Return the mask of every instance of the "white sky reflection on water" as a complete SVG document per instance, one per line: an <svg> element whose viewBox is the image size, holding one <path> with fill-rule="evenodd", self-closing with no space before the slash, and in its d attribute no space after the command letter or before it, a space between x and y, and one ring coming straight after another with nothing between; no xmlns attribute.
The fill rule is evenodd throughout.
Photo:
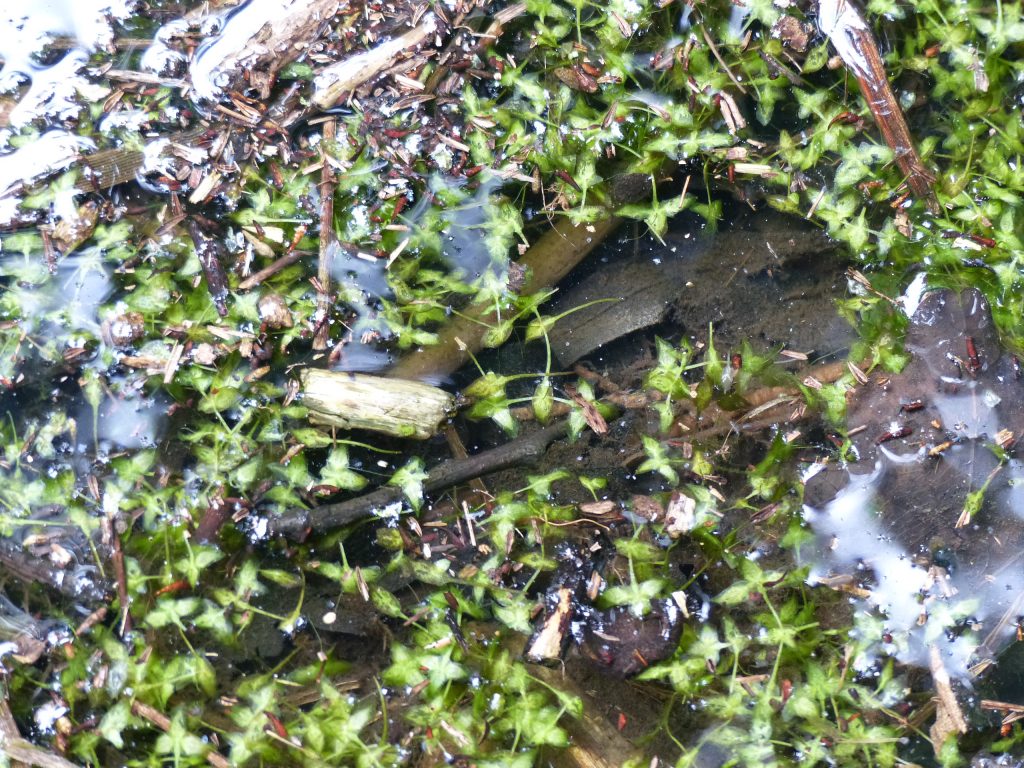
<svg viewBox="0 0 1024 768"><path fill-rule="evenodd" d="M811 583L836 583L837 578L871 594L859 600L862 619L874 611L885 617L863 636L875 649L910 664L928 667L930 646L938 648L951 675L964 678L972 662L995 655L1014 639L1017 621L1024 612L1024 463L996 447L996 442L1008 449L1024 435L1024 381L1020 381L1010 356L1000 350L988 307L979 291L933 292L920 296L918 290L907 292L914 310L905 345L913 357L900 374L872 374L871 381L849 400L848 421L857 461L825 467L805 478L805 517L817 536L816 556L810 576ZM979 500L977 509L967 514L973 499Z"/></svg>
<svg viewBox="0 0 1024 768"><path fill-rule="evenodd" d="M867 638L904 663L928 667L929 645L938 645L951 676L966 677L975 650L1007 613L1011 619L990 644L990 650L997 651L1013 640L1020 596L1024 590L1024 575L1020 553L992 551L990 557L963 557L942 577L897 540L878 513L877 485L886 469L878 465L875 472L855 479L821 510L805 506L805 518L819 537L819 556L809 573L808 583L819 584L838 572L854 576L857 584L870 590L870 596L859 601L866 610L877 609L885 615L884 625L893 641L883 645L881 637ZM977 632L960 632L959 624L968 617L977 623ZM984 537L986 532L978 529L973 535Z"/></svg>
<svg viewBox="0 0 1024 768"><path fill-rule="evenodd" d="M279 18L289 13L296 4L303 4L307 0L251 0L242 7L235 9L220 17L223 24L218 33L202 44L197 51L190 68L190 74L193 91L201 100L214 101L220 98L225 83L220 67L227 53L235 53L240 49L240 41L249 40L265 25L268 19ZM254 58L259 53L254 47L252 54Z"/></svg>
<svg viewBox="0 0 1024 768"><path fill-rule="evenodd" d="M0 59L4 60L0 73L0 90L10 91L27 80L31 85L21 98L9 117L11 125L20 126L39 118L62 120L75 116L80 108L80 94L92 101L102 91L83 74L89 52L110 43L114 36L109 20L129 16L128 0L41 0L33 3L0 3ZM77 44L55 62L44 66L38 58L48 42L61 37L70 38Z"/></svg>

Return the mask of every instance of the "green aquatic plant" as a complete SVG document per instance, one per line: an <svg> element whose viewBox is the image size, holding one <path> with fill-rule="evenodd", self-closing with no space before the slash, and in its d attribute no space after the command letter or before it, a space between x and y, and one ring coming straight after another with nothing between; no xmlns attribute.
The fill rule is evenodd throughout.
<svg viewBox="0 0 1024 768"><path fill-rule="evenodd" d="M104 521L123 545L123 591L114 603L117 621L101 622L53 657L51 668L14 668L6 692L19 725L29 723L44 694L64 708L50 744L89 764L258 765L387 765L461 760L478 765L534 765L571 744L585 704L521 659L521 642L530 632L571 530L605 525L560 501L559 488L575 482L597 503L612 483L555 466L430 523L472 526L479 556L468 564L446 550L432 560L394 521L374 536L381 560L354 567L335 555L362 547L360 526L300 545L260 540L260 520L314 504L319 495L391 483L421 510L426 464L404 444L371 445L310 427L289 394L287 369L308 354L317 319L316 266L304 255L244 289L246 274L318 248L320 161L336 169L329 227L345 258L337 300L327 312L339 356L380 341L392 355L436 342L448 318L479 302L495 309L484 344L541 340L557 318L544 314L548 290L519 295L514 260L557 218L586 225L616 214L662 235L674 215L690 210L715 227L729 195L811 219L850 252L875 292L858 289L838 306L861 334L850 361L896 371L907 361L899 343L905 320L891 304L916 272L933 285L982 287L1009 346L1019 347L1022 305L1020 47L1024 39L1021 3L873 1L866 6L896 92L924 160L936 172L937 213L902 193L903 175L827 39L812 33L804 50L773 29L783 16L811 22L812 10L759 0L744 4L530 0L504 36L486 40L469 79L441 106L458 124L457 145L395 143L388 155L366 137L428 140L437 125L355 108L338 116L335 140L296 139L296 158L254 152L216 202L230 298L221 317L192 239L158 196L143 214L99 221L86 243L48 265L44 237L34 230L0 234L0 383L17 402L4 422L0 526L6 534L41 523L37 510L56 504L93 539ZM799 525L800 483L793 467L802 446L777 435L754 459L734 467L725 448L668 437L680 405L727 408L755 386L785 378L747 348L738 372L710 341L704 349L659 340L644 385L659 429L641 436L635 474L659 481L657 504L686 498L696 507L686 531L670 531L663 519L640 521L609 544L619 569L600 595L599 607L625 606L636 614L698 580L680 577L677 559L692 561L715 595L711 621L687 623L676 653L639 675L663 701L663 718L646 726L650 738L677 742L679 765L695 764L711 748L735 764L895 765L902 740L919 738L898 707L910 701L893 663L868 656L871 618L843 616L834 595L805 587L799 556L809 534ZM585 379L568 395L547 351L547 363L521 376L487 370L463 390L469 419L491 419L510 435L521 429L512 410L527 404L542 423L565 405L572 435L615 411ZM369 694L333 644L301 626L314 577L329 581L337 595L362 595L395 629ZM173 413L173 445L124 447L102 437L106 408L139 399ZM176 89L124 90L118 98L157 126L173 126L183 101ZM42 184L22 201L26 210L49 211L77 189L74 171ZM83 110L75 130L105 146L139 143L138 132L101 133L101 103ZM831 424L842 424L846 388L842 382L802 391ZM191 525L226 509L235 520L216 546L195 541ZM271 660L259 656L261 621L296 646ZM652 182L641 199L619 200L615 180L632 174ZM279 73L284 80L310 80L313 64L298 61ZM56 599L30 590L29 603L58 613ZM993 748L1009 748L1022 737L1016 724ZM773 563L760 558L765 540L781 542ZM421 586L413 605L400 592L413 577ZM36 141L38 130L27 127L9 146ZM283 607L260 602L279 589L289 595ZM121 342L110 336L119 322L133 329Z"/></svg>

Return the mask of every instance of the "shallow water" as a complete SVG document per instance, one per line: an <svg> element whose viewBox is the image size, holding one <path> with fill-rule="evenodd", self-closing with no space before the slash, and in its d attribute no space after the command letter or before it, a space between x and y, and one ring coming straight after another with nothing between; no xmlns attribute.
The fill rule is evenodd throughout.
<svg viewBox="0 0 1024 768"><path fill-rule="evenodd" d="M139 178L113 192L96 238L47 261L41 244L19 233L3 241L3 319L24 331L0 362L3 379L19 387L6 401L4 522L39 515L9 540L19 545L31 536L44 562L73 548L40 536L49 527L81 528L66 581L108 565L106 523L135 548L131 575L140 613L169 623L137 630L164 659L215 659L224 686L294 657L318 667L330 653L370 670L361 679L374 709L381 695L412 702L420 682L369 691L370 673L387 664L385 649L367 650L387 633L354 584L381 598L376 570L390 553L338 536L305 549L266 541L258 528L268 515L362 487L406 466L415 485L417 454L445 453L439 442L422 451L375 440L372 445L324 436L286 410L291 365L312 357L308 341L317 324L314 256L308 256L284 279L228 294L216 309L205 294L204 273L177 215L210 217L225 267L243 276L290 251L318 224L318 128L246 136L214 157L212 136L174 146L165 134L184 128L193 107L204 114L232 88L220 51L253 31L254 18L295 7L295 0L256 0L193 28L181 20L164 25L140 57L114 55L173 90L156 114L115 110L98 122L97 142L148 144ZM911 368L891 385L929 402L916 412L913 437L876 442L903 413L888 395L851 409L851 426L867 427L858 460L820 474L811 483L838 473L834 499L810 498L807 515L819 536L813 576L846 576L872 595L856 603L863 616L883 614L878 651L910 664L922 663L929 644L938 644L958 674L1002 615L1010 616L984 648L994 654L1013 633L1020 584L1015 522L1002 512L1019 507L1019 461L998 465L986 443L1003 425L1020 434L1020 399L980 304L953 321L925 300L908 344L928 370ZM331 276L344 307L336 310L330 367L346 371L378 371L394 359L400 338L388 302L400 297L403 311L431 313L435 324L458 312L463 294L499 300L511 283L507 244L492 234L520 225L498 174L448 182L454 153L441 146L430 155L438 170L412 182L356 151L335 158L346 188L341 242L331 245ZM634 315L561 359L564 368L584 356L609 378L638 388L653 363L654 334L706 348L710 322L726 357L749 338L763 355L786 345L797 357L842 356L851 336L830 308L846 291L838 253L818 238L786 254L775 250L809 232L784 220L771 232L731 232L695 246L685 218L666 247L647 237L637 249L631 233L597 255L589 269L624 282L659 283L659 306L633 304ZM86 57L111 39L99 5L54 5L23 19L0 19L1 80L21 83L0 148L0 206L17 204L23 180L61 170L96 143L62 125L112 94L109 84L85 71ZM470 569L483 565L508 592L544 586L543 551L528 565L499 557L539 534L536 516L472 552L465 544L475 529L468 508L455 524L434 518L426 532L391 521L426 582L449 590L426 598L410 589L402 608L418 618L390 622L401 646L431 610L445 635L427 646L444 651L459 636L460 589L473 590ZM609 440L559 446L545 469L572 471L534 499L543 510L655 496L686 506L663 475L637 473L639 441L657 430L653 414L619 415ZM681 623L676 612L652 650L614 656L615 632L639 636L652 628L615 606L589 629L587 652L618 676L642 672L653 659L672 660L681 631L713 648L692 673L712 672L719 628L758 609L751 604ZM638 570L657 575L646 557L665 567L667 590L686 580L704 556L694 541L681 546L629 509L628 523L604 540L579 519L588 553L636 546ZM670 688L619 682L602 687L601 714L644 713L617 728L639 738L663 716L652 701ZM724 434L709 456L733 474L707 482L731 494L764 456L766 446L754 439L738 447ZM415 289L397 297L392 277L404 248L425 253L421 292L430 297L430 281L459 280L450 303L421 302ZM207 633L254 606L281 614L261 617L258 633L229 625L244 641L223 654ZM71 219L77 192L63 180L34 211L41 220ZM596 298L623 298L628 291L580 278L551 313ZM218 550L190 539L214 513L235 518ZM177 81L186 58L178 37L198 36L189 106ZM978 514L964 530L949 523L990 475L994 478ZM754 685L771 674L772 658L763 648L741 660ZM430 130L388 137L395 155L417 155ZM545 485L529 471L492 480L492 491ZM715 556L705 575L719 591L740 575ZM511 373L554 371L535 344ZM690 492L705 491L700 525L717 526L712 493L687 474ZM33 121L45 131L27 153L10 138ZM636 582L632 557L616 553L616 563L618 587ZM306 570L327 572L302 612ZM39 58L46 39L67 35L66 53ZM685 433L665 443L689 472ZM471 447L508 438L473 426ZM559 322L551 338L573 334L581 313ZM352 634L342 652L315 632ZM637 102L670 106L670 98L641 90ZM942 444L949 429L956 433L936 461L921 453ZM977 364L957 339L968 334L980 350ZM344 596L365 610L340 621ZM739 362L719 387L727 394L743 371ZM532 618L528 610L509 619L526 635ZM738 36L747 12L736 6L729 26ZM695 717L692 711L664 728L681 733ZM166 156L168 151L198 157L191 169ZM180 644L166 616L179 609ZM343 136L341 146L360 148L365 136ZM206 199L189 200L217 172ZM229 584L239 561L254 567ZM933 417L943 424L929 437L924 421ZM767 561L759 542L748 562ZM697 711L707 703L697 695L685 705ZM471 688L506 682L473 678ZM210 567L227 552L231 568ZM584 487L575 475L607 482ZM942 464L942 483L926 472ZM281 181L280 168L303 170ZM135 331L134 312L150 321ZM954 377L947 352L961 361ZM186 648L199 635L208 647ZM517 500L500 512L515 517ZM725 534L733 519L707 535ZM260 173L243 178L246 162Z"/></svg>
<svg viewBox="0 0 1024 768"><path fill-rule="evenodd" d="M930 645L941 649L952 673L965 677L973 661L990 658L1015 639L1018 617L1024 609L1024 570L1021 566L1024 463L1001 452L1013 445L1024 428L1024 391L1015 357L1001 351L986 301L978 291L968 290L959 295L951 291L926 293L910 320L906 347L912 358L900 374L872 374L868 383L852 391L847 424L854 435L849 462L813 467L807 483L805 513L822 544L819 561L812 570L811 582L843 583L837 577L848 575L847 585L866 588L865 610L880 609L888 639L878 648L906 663L926 666Z"/></svg>

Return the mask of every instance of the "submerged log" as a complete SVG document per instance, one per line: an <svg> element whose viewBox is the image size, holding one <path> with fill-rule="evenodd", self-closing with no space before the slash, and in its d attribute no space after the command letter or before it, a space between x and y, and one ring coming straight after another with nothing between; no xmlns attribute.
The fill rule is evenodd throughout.
<svg viewBox="0 0 1024 768"><path fill-rule="evenodd" d="M435 435L455 407L455 397L439 388L413 381L315 369L305 369L300 375L303 402L309 410L309 418L312 423L348 429L363 429L403 437L425 439Z"/></svg>
<svg viewBox="0 0 1024 768"><path fill-rule="evenodd" d="M462 459L453 459L431 469L423 483L424 493L429 494L508 468L536 462L544 453L548 445L566 433L566 421L560 421L499 447ZM370 517L403 499L403 491L395 486L383 486L363 496L337 503L324 505L311 510L293 509L269 521L268 530L269 535L282 535L300 541L310 532L324 532Z"/></svg>
<svg viewBox="0 0 1024 768"><path fill-rule="evenodd" d="M612 212L618 207L641 200L652 194L654 185L670 178L676 166L670 162L650 174L632 173L612 174L604 191L609 212L606 217L591 224L578 224L567 217L557 219L550 230L541 235L516 263L526 271L527 277L518 293L523 294L533 293L556 285L625 220ZM387 376L435 381L444 379L459 368L484 346L487 334L500 320L492 302L481 302L468 307L450 320L438 334L436 344L407 354L386 372ZM690 187L688 178L683 194Z"/></svg>
<svg viewBox="0 0 1024 768"><path fill-rule="evenodd" d="M447 324L438 335L437 344L409 354L402 358L386 375L394 377L433 380L443 379L459 368L483 347L485 337L498 318L493 302L482 302L469 307ZM567 219L561 219L530 248L518 263L529 270L529 277L520 292L531 293L556 284L622 222L621 218L610 214L607 218L592 225L578 225Z"/></svg>

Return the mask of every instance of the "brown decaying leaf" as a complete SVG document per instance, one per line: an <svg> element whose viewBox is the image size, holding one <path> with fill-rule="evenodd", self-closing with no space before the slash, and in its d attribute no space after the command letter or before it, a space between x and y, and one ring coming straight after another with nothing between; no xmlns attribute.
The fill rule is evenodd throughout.
<svg viewBox="0 0 1024 768"><path fill-rule="evenodd" d="M597 81L592 77L578 68L561 67L554 69L553 73L557 79L573 90L589 93L595 93L598 89Z"/></svg>
<svg viewBox="0 0 1024 768"><path fill-rule="evenodd" d="M581 407L585 419L588 425L596 434L601 435L607 434L608 430L607 423L598 411L595 404L582 397L576 389L568 385L564 387L566 393L575 403Z"/></svg>

